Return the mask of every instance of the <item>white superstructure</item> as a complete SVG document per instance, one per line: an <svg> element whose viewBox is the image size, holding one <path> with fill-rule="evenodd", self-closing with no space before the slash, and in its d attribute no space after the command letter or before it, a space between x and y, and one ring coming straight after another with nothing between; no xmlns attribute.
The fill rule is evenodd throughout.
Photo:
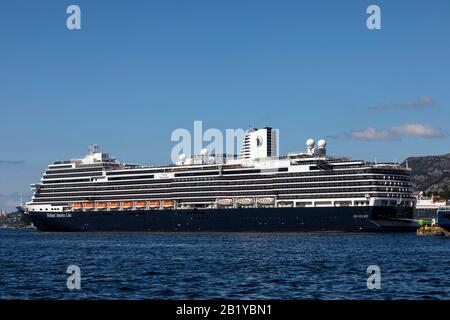
<svg viewBox="0 0 450 320"><path fill-rule="evenodd" d="M149 210L205 208L303 207L376 206L390 206L413 207L415 203L410 183L410 169L404 168L397 164L368 162L327 156L325 140L319 140L316 145L312 138L307 141L306 152L290 153L282 158L278 154L278 131L270 128L248 130L239 156L208 155L206 149L192 159L182 155L176 164L165 166L146 166L122 163L101 152L97 146L92 147L88 155L82 159L58 162L49 165L40 182L33 185L34 193L32 200L25 207L30 211L50 211L61 212L83 210Z"/></svg>

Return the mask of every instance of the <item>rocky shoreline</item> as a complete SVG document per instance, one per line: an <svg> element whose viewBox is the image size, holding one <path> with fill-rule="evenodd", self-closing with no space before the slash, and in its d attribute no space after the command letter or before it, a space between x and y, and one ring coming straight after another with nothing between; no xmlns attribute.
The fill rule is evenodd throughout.
<svg viewBox="0 0 450 320"><path fill-rule="evenodd" d="M33 228L32 224L27 217L26 217L20 212L13 212L0 217L0 228L5 228L24 229Z"/></svg>

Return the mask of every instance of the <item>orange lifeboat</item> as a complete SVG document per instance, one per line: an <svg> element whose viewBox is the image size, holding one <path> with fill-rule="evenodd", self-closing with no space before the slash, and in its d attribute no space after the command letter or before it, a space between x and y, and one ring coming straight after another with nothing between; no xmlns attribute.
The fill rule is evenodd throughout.
<svg viewBox="0 0 450 320"><path fill-rule="evenodd" d="M173 207L174 205L174 201L170 200L166 200L164 201L163 202L163 207Z"/></svg>
<svg viewBox="0 0 450 320"><path fill-rule="evenodd" d="M83 203L83 208L86 209L93 209L94 207L94 203Z"/></svg>
<svg viewBox="0 0 450 320"><path fill-rule="evenodd" d="M148 201L147 203L150 208L159 208L160 206L160 201Z"/></svg>
<svg viewBox="0 0 450 320"><path fill-rule="evenodd" d="M134 203L135 207L137 208L141 208L146 207L146 202L144 201L138 201Z"/></svg>
<svg viewBox="0 0 450 320"><path fill-rule="evenodd" d="M73 209L77 210L82 209L82 204L80 203L76 203L72 204L71 208L72 206L72 210Z"/></svg>
<svg viewBox="0 0 450 320"><path fill-rule="evenodd" d="M122 205L122 207L126 209L134 207L133 206L133 202L123 202Z"/></svg>
<svg viewBox="0 0 450 320"><path fill-rule="evenodd" d="M106 203L96 203L95 206L97 209L106 209L107 206Z"/></svg>
<svg viewBox="0 0 450 320"><path fill-rule="evenodd" d="M111 202L110 204L109 202L109 207L113 209L116 209L120 207L120 203L118 202Z"/></svg>

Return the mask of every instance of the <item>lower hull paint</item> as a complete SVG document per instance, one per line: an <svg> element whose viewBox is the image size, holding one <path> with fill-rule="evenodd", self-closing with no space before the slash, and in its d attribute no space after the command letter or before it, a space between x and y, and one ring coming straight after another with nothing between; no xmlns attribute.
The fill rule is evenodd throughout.
<svg viewBox="0 0 450 320"><path fill-rule="evenodd" d="M413 219L413 208L381 207L368 207L279 208L250 208L228 209L170 210L87 211L59 213L51 212L26 212L36 228L41 231L72 231L77 232L86 231L95 232L99 231L110 232L241 232L287 232L310 231L330 231L387 232L402 232L415 231L417 226Z"/></svg>

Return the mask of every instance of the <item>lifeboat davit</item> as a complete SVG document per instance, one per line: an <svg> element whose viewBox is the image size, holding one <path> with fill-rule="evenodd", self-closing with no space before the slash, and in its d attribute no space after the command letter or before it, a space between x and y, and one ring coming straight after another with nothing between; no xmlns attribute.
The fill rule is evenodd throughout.
<svg viewBox="0 0 450 320"><path fill-rule="evenodd" d="M160 206L160 201L148 201L147 203L150 208L159 208Z"/></svg>

